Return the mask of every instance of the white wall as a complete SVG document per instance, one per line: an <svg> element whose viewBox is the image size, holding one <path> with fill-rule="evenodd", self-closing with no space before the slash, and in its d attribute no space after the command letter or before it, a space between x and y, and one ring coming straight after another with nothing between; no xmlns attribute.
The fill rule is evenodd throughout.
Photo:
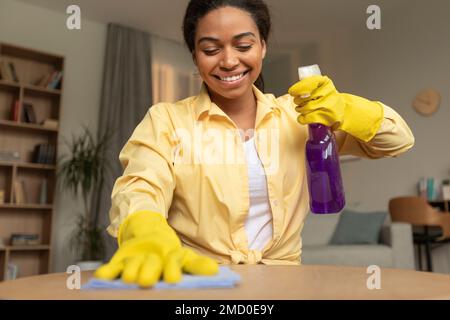
<svg viewBox="0 0 450 320"><path fill-rule="evenodd" d="M81 124L85 124L95 132L97 128L97 124L100 101L105 43L106 37L106 25L82 19L82 30L67 30L66 25L66 15L17 1L9 0L0 0L0 41L15 44L65 56L64 92L62 99L62 109L60 121L61 130L59 140L62 144L62 137L70 137L73 132L79 132ZM81 206L66 195L58 194L55 203L56 204L53 228L53 271L65 271L67 266L74 262L68 248L66 240L68 233L73 225L72 218Z"/></svg>
<svg viewBox="0 0 450 320"><path fill-rule="evenodd" d="M352 65L353 77L358 81L352 81L352 91L368 98L380 100L396 109L408 123L414 134L416 141L414 148L409 152L396 159L372 161L366 160L349 164L344 170L349 202L362 209L387 209L387 200L391 197L400 195L415 194L418 180L423 176L431 176L439 180L450 177L450 150L446 147L450 138L448 123L450 116L449 90L450 84L450 1L431 1L428 3L422 2L401 11L401 15L384 17L381 31L372 31L366 30L357 35L351 50L352 56L343 63ZM428 118L421 116L412 109L411 102L415 95L424 88L433 88L439 90L442 97L441 108L436 114Z"/></svg>
<svg viewBox="0 0 450 320"><path fill-rule="evenodd" d="M153 62L157 62L161 64L171 64L175 68L187 72L195 72L196 68L192 60L192 58L187 47L183 44L179 43L175 41L159 37L155 35L152 35L151 38L152 43L151 47L151 51Z"/></svg>
<svg viewBox="0 0 450 320"><path fill-rule="evenodd" d="M416 195L417 183L421 177L433 177L439 181L450 177L450 132L448 123L450 118L450 1L442 0L412 2L409 7L399 8L398 14L383 14L382 6L382 30L370 31L365 26L365 21L361 19L361 27L349 32L324 34L317 39L316 62L320 64L322 71L331 77L339 91L351 93L375 100L379 100L392 107L407 121L415 137L415 147L397 158L374 160L362 160L341 164L348 208L364 211L388 210L388 202L390 198L403 195ZM441 106L438 112L430 117L424 117L415 112L411 106L414 96L423 88L434 88L441 92ZM437 249L432 253L436 272L450 273L450 244ZM283 46L275 45L277 51L283 51ZM302 48L305 44L300 42L296 48ZM273 80L277 81L279 77L277 73ZM266 77L266 83L273 79ZM295 68L299 65L291 65Z"/></svg>
<svg viewBox="0 0 450 320"><path fill-rule="evenodd" d="M344 65L352 65L353 75L356 81L352 81L352 90L360 95L373 99L379 99L396 109L408 123L415 137L415 145L413 149L398 158L372 161L364 160L343 165L345 185L348 203L355 208L365 210L387 210L388 201L391 197L416 194L418 180L424 176L433 177L439 181L450 177L450 132L448 123L450 116L450 1L435 0L415 2L409 7L404 8L395 16L386 16L382 18L382 30L378 31L363 30L355 37L349 59L345 60ZM424 88L435 88L441 93L441 106L439 111L429 118L421 116L412 109L411 102L415 95ZM433 256L436 271L450 273L450 246L446 245L435 250Z"/></svg>

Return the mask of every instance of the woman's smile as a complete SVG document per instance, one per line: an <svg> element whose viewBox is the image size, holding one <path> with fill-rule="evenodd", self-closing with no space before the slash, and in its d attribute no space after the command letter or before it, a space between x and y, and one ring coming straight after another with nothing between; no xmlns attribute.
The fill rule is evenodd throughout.
<svg viewBox="0 0 450 320"><path fill-rule="evenodd" d="M220 82L223 87L228 88L233 88L241 85L243 81L247 80L248 76L249 70L248 70L241 73L233 75L234 76L224 76L212 75Z"/></svg>

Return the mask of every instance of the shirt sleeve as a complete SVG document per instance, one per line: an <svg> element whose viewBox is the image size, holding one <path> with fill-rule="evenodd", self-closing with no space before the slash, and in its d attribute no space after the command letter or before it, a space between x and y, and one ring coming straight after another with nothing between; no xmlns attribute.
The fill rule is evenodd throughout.
<svg viewBox="0 0 450 320"><path fill-rule="evenodd" d="M385 157L395 157L405 152L413 147L414 143L414 137L410 129L402 117L395 111L391 108L383 104L382 103L384 111L384 119L381 124L379 129L374 137L370 141L365 142L354 137L342 131L336 131L335 134L337 144L341 155L353 155L371 159L375 159Z"/></svg>
<svg viewBox="0 0 450 320"><path fill-rule="evenodd" d="M172 160L173 141L171 123L163 104L157 104L149 109L143 119L135 129L132 135L119 154L119 160L124 170L122 175L115 182L111 196L112 203L109 213L111 223L107 229L108 233L117 238L120 223L130 214L142 210L148 210L160 213L167 218L175 187L175 179Z"/></svg>

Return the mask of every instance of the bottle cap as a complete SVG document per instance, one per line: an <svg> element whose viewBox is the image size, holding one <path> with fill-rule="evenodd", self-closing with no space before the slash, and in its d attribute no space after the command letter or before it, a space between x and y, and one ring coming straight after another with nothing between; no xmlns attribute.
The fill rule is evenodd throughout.
<svg viewBox="0 0 450 320"><path fill-rule="evenodd" d="M298 68L299 81L300 80L302 80L308 77L316 75L321 75L321 71L318 65L317 64L313 64L315 65L303 66Z"/></svg>

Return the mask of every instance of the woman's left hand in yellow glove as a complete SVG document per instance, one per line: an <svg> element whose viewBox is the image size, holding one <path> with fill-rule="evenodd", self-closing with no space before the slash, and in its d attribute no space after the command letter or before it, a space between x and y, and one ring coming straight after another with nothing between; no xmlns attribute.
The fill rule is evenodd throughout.
<svg viewBox="0 0 450 320"><path fill-rule="evenodd" d="M383 106L378 102L374 102L358 96L338 92L333 83L327 76L312 76L297 82L289 88L289 94L294 97L294 103L298 106L294 109L300 114L296 120L302 124L320 123L330 127L334 130L342 130L361 140L367 142L371 140L378 130L383 119Z"/></svg>

